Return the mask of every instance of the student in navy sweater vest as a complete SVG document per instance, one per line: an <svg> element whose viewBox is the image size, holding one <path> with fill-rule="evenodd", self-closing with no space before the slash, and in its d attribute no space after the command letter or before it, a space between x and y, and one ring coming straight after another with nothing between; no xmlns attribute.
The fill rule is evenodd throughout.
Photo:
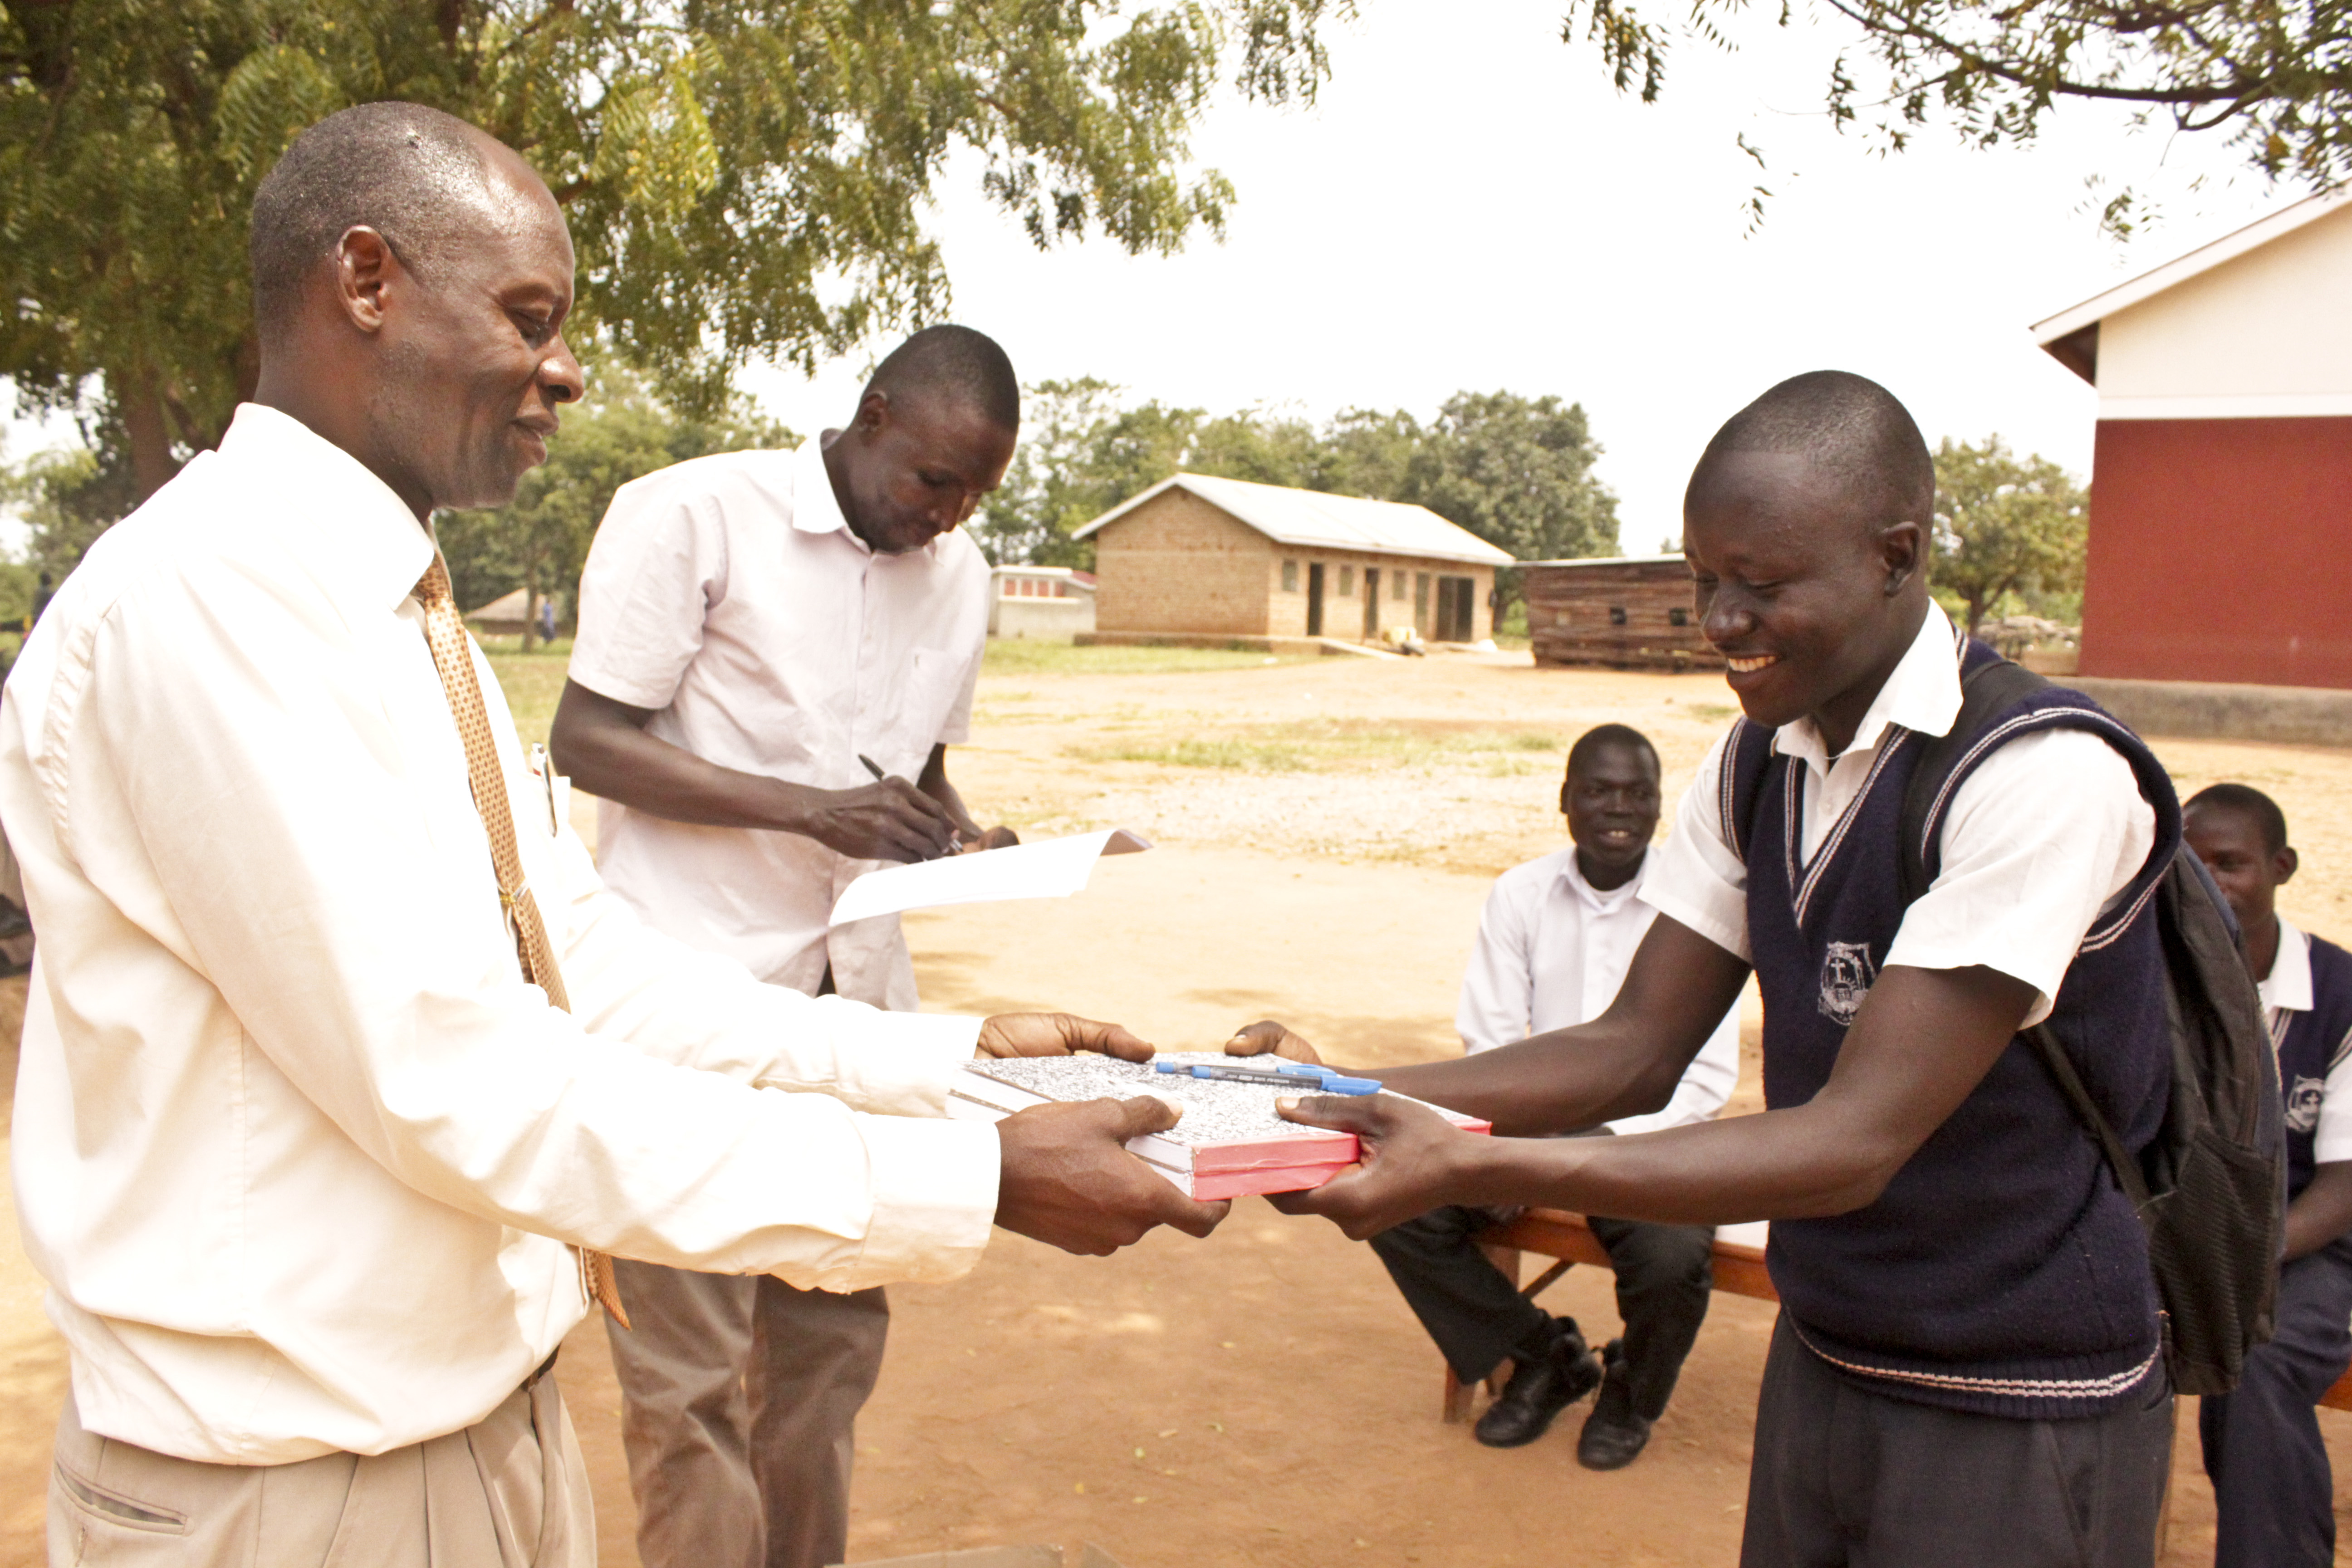
<svg viewBox="0 0 2352 1568"><path fill-rule="evenodd" d="M1705 630L1748 717L1701 766L1642 896L1660 910L1610 1011L1593 1022L1463 1059L1382 1071L1392 1089L1491 1119L1499 1137L1474 1137L1394 1097L1305 1100L1292 1114L1365 1139L1362 1167L1284 1206L1329 1215L1360 1237L1444 1204L1535 1203L1673 1224L1773 1220L1767 1258L1783 1302L1759 1404L1743 1564L2146 1568L2170 1455L2171 1403L2144 1232L2090 1137L2020 1030L2046 1021L2130 1149L2154 1137L2170 1087L2159 942L2147 896L2179 843L2179 809L2161 768L2132 734L2078 693L2044 690L1999 718L1956 773L1927 832L1928 891L1906 907L1898 886L1898 811L1926 738L1948 733L1960 709L1963 666L1995 656L1958 637L1927 592L1934 468L1916 425L1888 392L1864 378L1825 371L1782 383L1729 421L1710 443L1686 490L1685 537ZM1753 968L1764 997L1765 1113L1616 1139L1538 1137L1658 1108ZM1271 1022L1244 1030L1230 1050L1312 1050Z"/></svg>
<svg viewBox="0 0 2352 1568"><path fill-rule="evenodd" d="M2274 1338L2251 1352L2237 1392L2200 1401L2200 1436L2219 1509L2216 1562L2231 1568L2325 1568L2335 1560L2334 1479L2313 1407L2352 1362L2352 952L2299 931L2275 913L2275 892L2298 868L2284 814L2271 798L2243 784L2221 784L2198 793L2185 806L2185 832L2237 915L2270 1022L2285 1102L2289 1202Z"/></svg>

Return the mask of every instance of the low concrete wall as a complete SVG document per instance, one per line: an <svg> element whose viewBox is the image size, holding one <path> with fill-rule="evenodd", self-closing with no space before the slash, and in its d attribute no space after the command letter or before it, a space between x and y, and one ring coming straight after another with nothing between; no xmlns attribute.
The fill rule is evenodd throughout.
<svg viewBox="0 0 2352 1568"><path fill-rule="evenodd" d="M1097 631L1078 633L1072 639L1076 646L1131 646L1215 648L1284 654L1328 655L1386 658L1404 657L1379 648L1335 639L1250 635Z"/></svg>
<svg viewBox="0 0 2352 1568"><path fill-rule="evenodd" d="M988 628L991 637L1062 641L1096 629L1096 606L1092 595L1080 595L1065 598L1000 597L992 601Z"/></svg>
<svg viewBox="0 0 2352 1568"><path fill-rule="evenodd" d="M2182 682L2060 676L2056 681L2092 697L2137 731L2151 735L2352 746L2352 690L2210 682Z"/></svg>

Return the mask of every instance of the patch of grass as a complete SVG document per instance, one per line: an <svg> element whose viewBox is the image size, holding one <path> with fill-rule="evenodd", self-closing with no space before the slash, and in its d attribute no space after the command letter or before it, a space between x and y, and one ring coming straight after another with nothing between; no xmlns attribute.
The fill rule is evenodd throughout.
<svg viewBox="0 0 2352 1568"><path fill-rule="evenodd" d="M520 638L496 638L484 640L485 652L511 710L519 736L525 746L546 741L564 683L572 644L567 637L524 654L519 650Z"/></svg>
<svg viewBox="0 0 2352 1568"><path fill-rule="evenodd" d="M1738 717L1742 710L1736 706L1705 702L1692 702L1687 704L1688 710L1694 718L1706 721L1723 721Z"/></svg>
<svg viewBox="0 0 2352 1568"><path fill-rule="evenodd" d="M1055 641L1017 638L988 641L982 668L988 675L1158 674L1234 669L1312 662L1319 656L1270 655L1253 649L1106 646L1083 647Z"/></svg>
<svg viewBox="0 0 2352 1568"><path fill-rule="evenodd" d="M1528 764L1528 753L1556 753L1561 747L1556 736L1537 731L1500 731L1433 723L1417 725L1337 721L1305 721L1248 727L1216 735L1192 734L1174 739L1143 738L1072 748L1066 754L1084 761L1151 763L1171 766L1233 769L1265 772L1312 772L1328 766L1379 764L1402 766L1442 760L1491 759L1488 767L1508 773L1545 771L1545 764Z"/></svg>

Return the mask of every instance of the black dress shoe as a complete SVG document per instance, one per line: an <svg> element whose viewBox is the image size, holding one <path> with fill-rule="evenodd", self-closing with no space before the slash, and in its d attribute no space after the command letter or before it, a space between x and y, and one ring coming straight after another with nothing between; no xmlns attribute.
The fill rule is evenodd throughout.
<svg viewBox="0 0 2352 1568"><path fill-rule="evenodd" d="M1627 1467L1646 1447L1654 1424L1633 1412L1628 1374L1622 1342L1612 1340L1604 1348L1605 1380L1578 1441L1578 1460L1585 1468L1596 1470L1612 1470Z"/></svg>
<svg viewBox="0 0 2352 1568"><path fill-rule="evenodd" d="M1503 1393L1481 1416L1474 1428L1476 1440L1488 1447L1507 1447L1522 1446L1539 1438L1562 1409L1588 1394L1603 1381L1601 1360L1591 1351L1571 1318L1557 1319L1559 1332L1550 1352L1532 1361L1514 1357L1515 1370Z"/></svg>

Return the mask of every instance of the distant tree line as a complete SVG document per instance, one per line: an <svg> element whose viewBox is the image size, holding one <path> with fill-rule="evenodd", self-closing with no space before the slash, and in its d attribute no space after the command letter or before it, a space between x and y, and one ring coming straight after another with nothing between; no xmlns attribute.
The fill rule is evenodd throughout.
<svg viewBox="0 0 2352 1568"><path fill-rule="evenodd" d="M1005 483L975 520L972 532L993 562L1092 567L1093 543L1071 534L1096 517L1178 470L1424 506L1520 560L1603 555L1620 548L1616 497L1591 471L1601 452L1581 405L1504 392L1455 394L1426 425L1407 412L1347 408L1322 424L1263 407L1222 415L1151 401L1129 404L1112 383L1087 378L1038 383L1026 390L1021 443Z"/></svg>

